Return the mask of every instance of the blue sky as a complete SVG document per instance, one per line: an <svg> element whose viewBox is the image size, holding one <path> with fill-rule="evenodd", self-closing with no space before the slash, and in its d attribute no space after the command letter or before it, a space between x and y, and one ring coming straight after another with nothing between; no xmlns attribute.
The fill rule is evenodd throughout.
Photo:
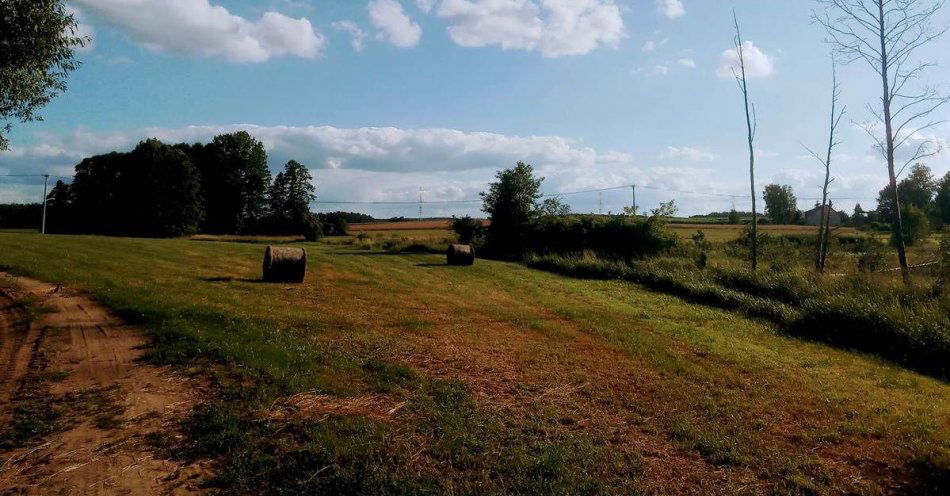
<svg viewBox="0 0 950 496"><path fill-rule="evenodd" d="M723 64L732 45L732 7L737 10L753 59L752 94L759 118L757 187L773 182L791 184L807 209L819 193L820 170L800 144L821 148L826 140L830 84L830 62L822 31L809 21L814 2L799 0L69 0L69 4L95 42L80 54L84 66L70 77L68 91L43 110L44 122L15 125L11 150L0 154L0 173L69 173L82 156L131 147L140 139L153 136L170 141L206 140L218 132L248 129L267 145L274 170L291 157L311 167L321 200L374 201L413 201L423 187L427 201L475 199L496 171L524 158L546 176L545 192L554 193L640 183L639 205L648 208L674 197L684 213L729 209L731 199L684 192L747 193L748 177L741 99ZM885 168L858 124L872 118L864 107L879 91L868 68L856 63L839 70L849 114L835 162L833 197L849 210L857 200L869 208L885 180ZM948 37L921 53L921 58L939 63L926 80L950 91ZM0 178L0 201L28 201L41 196L33 179ZM416 206L319 205L320 209L360 210L378 215L417 215ZM426 215L477 213L478 204L426 205ZM629 202L629 190L603 193L604 211L618 211ZM597 211L598 194L567 196L575 211ZM940 177L950 168L950 153L926 160ZM939 143L950 139L950 125L942 124L926 134ZM735 206L748 209L748 198L739 198Z"/></svg>

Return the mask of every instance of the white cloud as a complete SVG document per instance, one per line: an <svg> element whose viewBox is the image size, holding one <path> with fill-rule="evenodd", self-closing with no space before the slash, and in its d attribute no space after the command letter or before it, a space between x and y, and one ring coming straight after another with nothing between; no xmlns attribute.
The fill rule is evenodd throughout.
<svg viewBox="0 0 950 496"><path fill-rule="evenodd" d="M641 48L643 52L654 52L656 49L656 43L651 40L644 43Z"/></svg>
<svg viewBox="0 0 950 496"><path fill-rule="evenodd" d="M670 70L668 64L661 63L650 66L645 66L637 68L632 72L635 74L644 74L654 76L665 76L669 75Z"/></svg>
<svg viewBox="0 0 950 496"><path fill-rule="evenodd" d="M542 190L551 193L614 187L634 183L645 187L637 190L638 203L644 208L654 208L659 202L675 199L684 214L730 209L730 198L688 193L692 191L740 194L736 208L747 209L747 180L740 167L710 151L696 146L672 146L653 156L669 166L646 167L628 153L596 149L562 136L521 136L438 128L426 129L263 126L239 124L140 129L126 132L94 132L81 128L65 134L39 133L32 140L16 139L11 150L0 153L0 174L37 174L72 175L73 166L87 156L117 150L130 150L138 141L152 136L167 142L208 142L215 134L246 130L266 144L271 166L275 168L293 158L312 169L321 199L356 201L411 201L418 198L418 187L426 187L428 200L465 200L473 198L491 181L495 171L523 160L534 165L538 174L546 178ZM875 164L865 164L858 154L853 162L837 161L833 194L837 205L850 209L857 200L868 209L887 178L879 157L871 157ZM772 181L793 185L803 207L811 207L808 198L818 196L818 169L809 157L790 157L781 164L766 159L759 188ZM0 187L4 201L36 201L42 194L42 178L7 178ZM630 202L630 188L604 193L604 211L618 211ZM426 206L425 215L478 214L478 202L452 207ZM577 212L597 211L597 194L565 197ZM376 210L348 205L382 216L417 215L417 207L380 207ZM948 168L947 156L930 163L941 177ZM326 205L327 210L339 209L340 205Z"/></svg>
<svg viewBox="0 0 950 496"><path fill-rule="evenodd" d="M208 0L73 0L94 20L119 28L150 51L209 57L220 57L236 63L263 62L275 56L290 55L305 58L316 58L322 54L327 40L304 18L295 19L276 12L266 12L256 23L231 13L225 7L210 4Z"/></svg>
<svg viewBox="0 0 950 496"><path fill-rule="evenodd" d="M685 8L681 0L657 0L656 2L658 11L670 19L675 19L682 16L686 13Z"/></svg>
<svg viewBox="0 0 950 496"><path fill-rule="evenodd" d="M719 159L718 155L701 149L687 146L680 147L668 146L666 150L661 154L661 158L668 159L682 159L690 161L714 161Z"/></svg>
<svg viewBox="0 0 950 496"><path fill-rule="evenodd" d="M419 44L422 34L422 30L420 26L405 14L401 3L395 0L371 0L367 6L371 23L378 29L377 38L388 42L398 47L405 48L413 47Z"/></svg>
<svg viewBox="0 0 950 496"><path fill-rule="evenodd" d="M543 0L539 2L532 0L443 0L436 13L450 23L448 30L450 38L459 45L467 47L480 47L496 45L504 49L539 51L546 57L554 58L569 55L579 55L588 53L602 46L616 47L625 36L623 20L619 8L613 0Z"/></svg>
<svg viewBox="0 0 950 496"><path fill-rule="evenodd" d="M365 40L369 35L353 21L345 20L343 21L336 21L331 24L333 28L350 34L351 38L351 45L353 49L358 52L364 48Z"/></svg>
<svg viewBox="0 0 950 496"><path fill-rule="evenodd" d="M418 9L427 14L431 12L437 4L438 0L416 0L416 5Z"/></svg>
<svg viewBox="0 0 950 496"><path fill-rule="evenodd" d="M85 157L114 150L131 150L139 140L154 137L168 143L187 142L207 142L216 134L246 130L265 144L271 166L276 167L292 158L306 165L313 171L323 198L363 201L390 201L413 200L422 185L429 191L428 198L442 200L476 198L498 169L511 166L520 160L534 164L540 174L550 178L545 184L547 191L560 191L583 184L610 184L613 180L632 181L637 171L629 154L617 152L601 152L558 136L520 136L437 128L431 129L302 127L242 125L192 126L174 129L149 128L123 133L101 133L80 129L68 134L37 134L33 144L15 146L9 151L0 153L0 173L47 173L71 175L73 166ZM31 189L25 197L40 196Z"/></svg>
<svg viewBox="0 0 950 496"><path fill-rule="evenodd" d="M742 44L745 63L746 76L750 78L763 78L768 77L774 74L774 67L771 57L766 54L751 41L746 41ZM740 73L739 55L737 49L733 48L722 52L717 73L720 77L731 78Z"/></svg>
<svg viewBox="0 0 950 496"><path fill-rule="evenodd" d="M682 58L677 61L678 65L688 68L696 68L696 62L691 58Z"/></svg>

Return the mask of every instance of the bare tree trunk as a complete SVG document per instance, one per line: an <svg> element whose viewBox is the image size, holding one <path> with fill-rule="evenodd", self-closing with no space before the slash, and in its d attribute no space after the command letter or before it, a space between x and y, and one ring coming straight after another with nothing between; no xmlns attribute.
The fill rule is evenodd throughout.
<svg viewBox="0 0 950 496"><path fill-rule="evenodd" d="M935 112L950 101L950 96L943 96L934 86L921 83L923 73L938 64L914 60L913 54L950 31L950 23L934 26L948 0L815 0L826 8L823 15L815 14L813 18L824 27L836 52L849 62L863 60L881 77L883 93L880 112L869 106L874 116L884 127L884 137L869 123L864 125L865 131L876 141L876 146L886 160L892 206L892 229L905 285L911 283L904 240L897 177L904 167L922 158L936 155L941 149L940 142L928 139L916 144L916 150L902 166L895 165L895 151L918 140L924 130L930 129L945 121L934 117Z"/></svg>
<svg viewBox="0 0 950 496"><path fill-rule="evenodd" d="M755 165L754 142L756 130L756 124L754 106L750 107L748 88L744 59L744 50L740 27L734 10L733 12L736 35L736 45L739 61L740 74L735 75L743 96L746 122L747 126L747 137L749 152L750 187L752 207L752 225L751 258L752 271L757 271L758 261L757 212L756 204Z"/></svg>
<svg viewBox="0 0 950 496"><path fill-rule="evenodd" d="M816 267L820 274L825 270L826 255L828 250L827 245L829 241L829 224L831 209L828 197L828 191L831 180L830 174L833 150L836 145L836 130L845 112L845 109L838 110L837 105L840 93L836 73L836 65L832 57L832 96L829 135L826 157L822 160L816 154L811 152L823 164L825 171L825 175L823 184L820 223L818 233L818 242L816 260Z"/></svg>
<svg viewBox="0 0 950 496"><path fill-rule="evenodd" d="M816 270L820 273L824 273L824 263L823 256L825 244L826 222L825 208L826 202L826 196L823 195L823 200L821 205L820 218L817 234L816 259L815 258L816 266Z"/></svg>
<svg viewBox="0 0 950 496"><path fill-rule="evenodd" d="M831 233L830 218L834 202L828 201L828 207L827 212L824 216L824 230L821 237L824 239L820 255L820 259L821 271L823 272L825 268L830 245Z"/></svg>
<svg viewBox="0 0 950 496"><path fill-rule="evenodd" d="M880 50L881 74L883 89L883 117L885 128L886 149L889 183L891 190L893 204L892 227L897 247L899 262L903 279L906 285L910 283L910 277L906 255L906 250L903 233L900 203L897 185L894 154L895 150L891 108L892 96L888 75L890 70L889 65L886 22L883 0L876 0L878 10Z"/></svg>

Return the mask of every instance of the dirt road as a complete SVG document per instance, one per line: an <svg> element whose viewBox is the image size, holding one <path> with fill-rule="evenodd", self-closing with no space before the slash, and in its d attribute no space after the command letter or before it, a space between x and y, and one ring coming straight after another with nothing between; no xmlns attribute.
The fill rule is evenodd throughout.
<svg viewBox="0 0 950 496"><path fill-rule="evenodd" d="M196 494L203 470L200 466L184 466L155 456L147 440L151 433L170 432L170 426L189 412L202 393L200 381L138 361L144 341L142 333L128 326L87 297L60 287L25 278L0 276L13 282L18 289L0 293L0 472L0 494L117 495Z"/></svg>

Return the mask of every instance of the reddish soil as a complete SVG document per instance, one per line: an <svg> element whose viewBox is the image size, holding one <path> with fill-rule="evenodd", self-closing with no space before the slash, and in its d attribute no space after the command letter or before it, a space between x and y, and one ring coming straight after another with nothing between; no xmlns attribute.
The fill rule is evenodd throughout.
<svg viewBox="0 0 950 496"><path fill-rule="evenodd" d="M0 494L50 495L198 494L198 482L206 471L201 466L187 466L154 457L145 438L152 432L166 432L194 406L204 389L197 379L187 378L166 369L138 362L144 340L141 332L131 328L85 296L27 278L16 278L20 291L0 294L0 360L0 431L12 426L9 420L26 415L41 418L41 413L23 414L31 407L37 412L58 412L48 424L53 432L11 450L0 450ZM34 322L28 322L24 308L16 300L29 295L50 311Z"/></svg>

